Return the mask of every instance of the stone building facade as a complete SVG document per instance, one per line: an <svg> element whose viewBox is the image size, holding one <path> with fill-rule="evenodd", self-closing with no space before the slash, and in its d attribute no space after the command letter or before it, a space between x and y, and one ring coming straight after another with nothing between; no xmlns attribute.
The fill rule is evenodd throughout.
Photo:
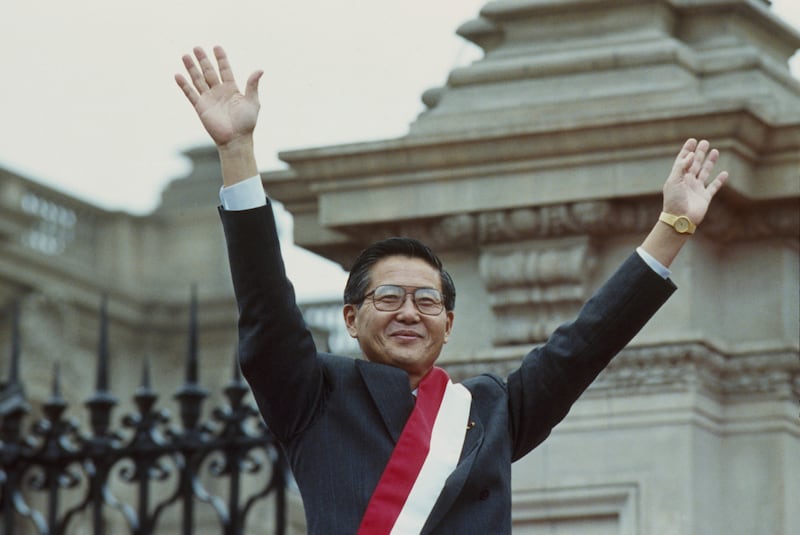
<svg viewBox="0 0 800 535"><path fill-rule="evenodd" d="M800 241L800 82L788 71L787 60L800 46L800 32L775 17L764 0L502 0L489 3L457 32L483 49L483 58L449 73L446 84L421 95L426 108L400 138L282 153L288 170L263 173L264 186L294 215L294 242L346 267L357 251L375 238L401 234L422 238L441 254L459 289L455 328L441 362L456 378L486 371L505 374L560 323L567 320L643 238L658 216L661 186L679 145L688 137L709 138L722 152L721 164L733 178L716 199L708 218L671 268L679 291L598 379L544 444L514 466L513 533L670 534L791 534L800 529ZM92 376L85 371L94 349L99 295L108 294L115 359L112 374L115 391L131 392L143 356L149 355L165 392L180 381L190 283L199 285L202 376L209 389L217 392L227 380L235 344L235 316L221 231L213 204L220 179L213 149L189 152L195 171L169 186L157 211L142 217L106 212L7 172L0 183L0 305L22 296L24 351L33 357L22 369L33 403L47 396L52 361L61 360L68 396L81 401L91 389ZM330 318L325 304L310 309L309 317ZM319 344L334 340L323 333L330 320L320 320Z"/></svg>
<svg viewBox="0 0 800 535"><path fill-rule="evenodd" d="M461 377L487 370L505 374L558 324L574 316L582 302L641 241L660 212L660 188L678 148L687 137L709 138L723 153L720 165L734 177L716 201L704 224L672 268L679 291L597 381L545 443L514 467L514 533L714 534L791 533L800 528L800 464L798 246L800 235L800 83L790 75L786 61L800 45L800 33L772 16L765 1L527 0L490 2L457 32L483 49L483 58L449 73L446 84L421 96L427 107L402 138L282 153L291 169L263 176L269 191L295 215L295 241L345 265L355 252L372 239L398 233L420 237L441 252L460 290L455 326L442 361L453 374Z"/></svg>

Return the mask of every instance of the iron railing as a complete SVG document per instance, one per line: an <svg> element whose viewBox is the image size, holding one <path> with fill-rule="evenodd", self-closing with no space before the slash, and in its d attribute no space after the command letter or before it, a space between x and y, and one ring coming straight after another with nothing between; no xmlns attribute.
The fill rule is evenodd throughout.
<svg viewBox="0 0 800 535"><path fill-rule="evenodd" d="M266 521L277 535L286 533L286 463L278 446L247 397L249 390L234 359L232 380L224 389L225 403L212 411L211 417L203 421L201 407L208 393L198 382L197 299L192 294L185 382L174 395L179 411L180 427L173 425L167 412L157 406L158 394L151 389L149 362L143 364L141 381L133 396L134 411L123 416L120 427L112 427L112 412L119 400L109 389L108 317L105 297L101 306L95 391L86 402L89 431L84 431L74 418L67 418L68 402L61 396L60 373L56 365L50 396L41 406L41 417L26 430L24 424L31 410L20 375L19 305L14 305L11 314L10 370L7 380L0 384L0 524L3 534L65 535L75 533L148 535L162 533L242 535L257 503L262 512L271 508ZM204 515L217 519L213 522L204 521L201 530L196 523L201 507ZM257 533L268 533L262 520ZM165 528L165 516L170 516L171 528Z"/></svg>

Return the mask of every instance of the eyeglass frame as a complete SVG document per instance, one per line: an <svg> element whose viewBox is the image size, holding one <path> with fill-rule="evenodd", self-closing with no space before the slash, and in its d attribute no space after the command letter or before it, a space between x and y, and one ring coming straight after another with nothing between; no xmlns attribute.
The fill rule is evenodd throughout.
<svg viewBox="0 0 800 535"><path fill-rule="evenodd" d="M445 302L445 296L440 290L430 287L418 287L404 286L393 284L383 284L376 287L364 295L359 304L363 304L370 297L375 309L382 312L395 312L401 309L405 304L407 296L411 295L414 306L419 313L428 316L438 316L442 311L446 309ZM403 290L404 294L397 307L393 309L385 309L379 308L375 299L375 294L379 289L384 287L397 288ZM434 313L422 311L417 301L416 293L421 290L426 290L434 292L439 296L438 305L439 309Z"/></svg>

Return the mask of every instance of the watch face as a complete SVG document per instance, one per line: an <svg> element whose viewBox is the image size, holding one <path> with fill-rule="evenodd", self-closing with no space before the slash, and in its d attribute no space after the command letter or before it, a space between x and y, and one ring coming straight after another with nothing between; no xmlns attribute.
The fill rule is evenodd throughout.
<svg viewBox="0 0 800 535"><path fill-rule="evenodd" d="M688 222L685 217L680 217L674 222L674 227L677 231L681 233L685 233L689 230L689 226Z"/></svg>

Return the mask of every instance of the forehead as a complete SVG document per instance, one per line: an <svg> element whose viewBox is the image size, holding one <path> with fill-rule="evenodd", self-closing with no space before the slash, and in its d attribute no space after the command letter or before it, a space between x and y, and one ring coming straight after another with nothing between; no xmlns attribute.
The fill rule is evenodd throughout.
<svg viewBox="0 0 800 535"><path fill-rule="evenodd" d="M385 284L392 284L401 286L424 287L435 288L441 290L441 281L439 272L432 266L423 260L418 258L402 256L389 256L378 261L370 268L370 287L373 288Z"/></svg>

